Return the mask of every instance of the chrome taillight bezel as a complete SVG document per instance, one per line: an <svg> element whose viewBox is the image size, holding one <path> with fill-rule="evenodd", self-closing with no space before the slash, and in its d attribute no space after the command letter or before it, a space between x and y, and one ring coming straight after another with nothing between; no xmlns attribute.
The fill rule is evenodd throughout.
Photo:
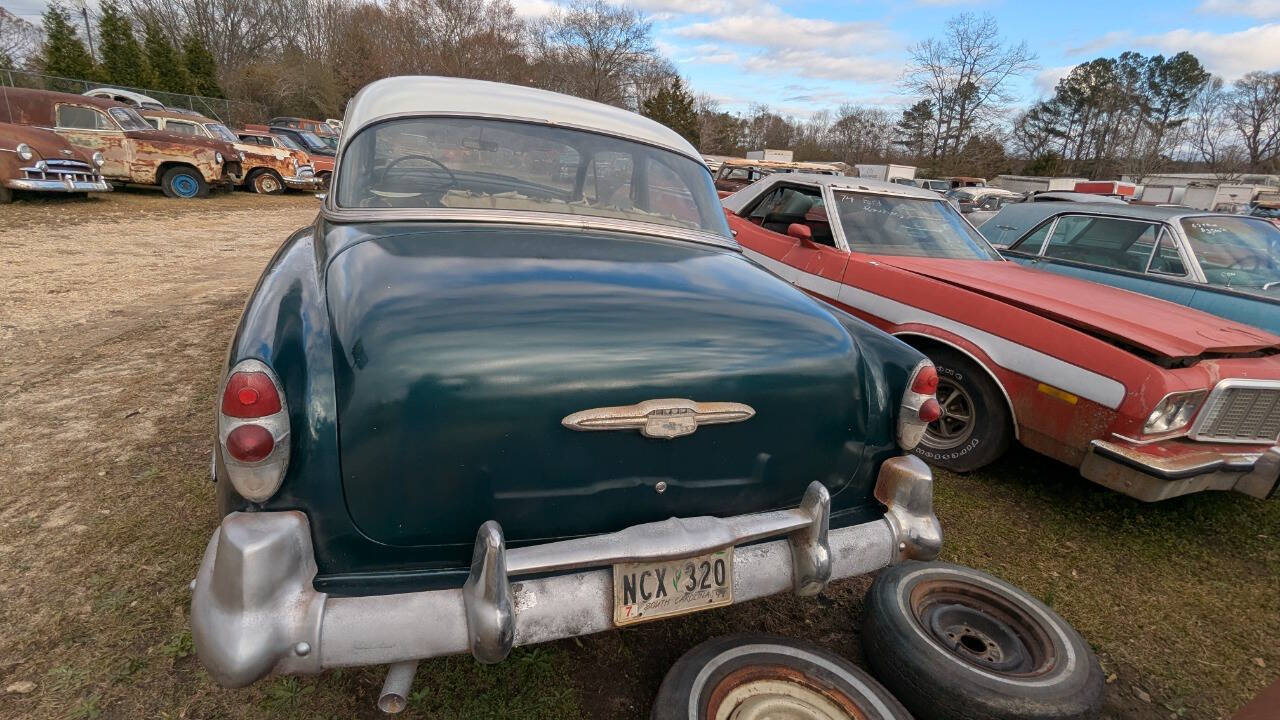
<svg viewBox="0 0 1280 720"><path fill-rule="evenodd" d="M930 360L926 359L916 365L908 378L900 405L897 426L897 442L904 451L911 451L919 445L928 426L928 422L923 421L920 417L920 409L928 400L935 399L935 395L915 392L913 388L920 372L927 367L936 369Z"/></svg>
<svg viewBox="0 0 1280 720"><path fill-rule="evenodd" d="M264 502L276 493L283 481L290 454L290 425L287 400L280 382L274 371L265 363L256 359L246 359L235 364L226 374L219 385L216 399L218 420L218 450L228 478L239 495L253 502ZM270 415L251 418L238 418L222 414L222 398L231 377L238 372L260 372L269 378L280 400L280 410ZM233 457L227 448L227 438L235 429L245 425L254 425L267 429L273 440L273 447L266 457L256 462L243 462Z"/></svg>

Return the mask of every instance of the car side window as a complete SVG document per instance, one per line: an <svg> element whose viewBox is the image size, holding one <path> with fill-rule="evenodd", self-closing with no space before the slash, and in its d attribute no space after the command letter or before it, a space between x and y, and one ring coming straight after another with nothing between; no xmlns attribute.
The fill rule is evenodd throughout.
<svg viewBox="0 0 1280 720"><path fill-rule="evenodd" d="M1053 218L1049 218L1034 230L1010 246L1008 250L1023 253L1029 255L1039 255L1043 247L1049 232L1053 224Z"/></svg>
<svg viewBox="0 0 1280 720"><path fill-rule="evenodd" d="M1044 256L1127 271L1145 272L1152 254L1159 228L1153 223L1086 215L1068 215L1060 217L1044 249Z"/></svg>
<svg viewBox="0 0 1280 720"><path fill-rule="evenodd" d="M1159 243L1150 265L1148 272L1158 274L1180 276L1186 276L1187 272L1183 261L1173 240L1168 231L1161 231Z"/></svg>
<svg viewBox="0 0 1280 720"><path fill-rule="evenodd" d="M748 220L774 232L785 234L792 223L804 224L810 228L812 242L835 247L834 238L823 197L819 188L786 185L777 187L765 196L748 215Z"/></svg>
<svg viewBox="0 0 1280 720"><path fill-rule="evenodd" d="M114 125L105 114L93 108L73 105L58 105L56 109L56 123L58 127L72 129L105 130L115 129Z"/></svg>
<svg viewBox="0 0 1280 720"><path fill-rule="evenodd" d="M144 117L145 121L153 128L158 129L159 125L159 121L157 119L150 117Z"/></svg>
<svg viewBox="0 0 1280 720"><path fill-rule="evenodd" d="M193 123L189 123L182 121L170 120L166 122L165 130L182 135L195 136L199 134L196 127Z"/></svg>
<svg viewBox="0 0 1280 720"><path fill-rule="evenodd" d="M647 159L647 211L654 212L673 217L680 221L697 224L700 217L696 202L688 186L675 171L652 156Z"/></svg>

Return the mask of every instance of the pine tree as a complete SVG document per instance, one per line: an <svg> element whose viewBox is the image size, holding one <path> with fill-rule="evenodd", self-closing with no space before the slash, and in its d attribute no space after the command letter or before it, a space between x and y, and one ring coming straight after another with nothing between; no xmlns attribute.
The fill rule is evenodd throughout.
<svg viewBox="0 0 1280 720"><path fill-rule="evenodd" d="M216 79L217 69L215 61L203 39L191 32L184 38L183 45L184 65L190 78L191 92L208 97L219 98L225 97Z"/></svg>
<svg viewBox="0 0 1280 720"><path fill-rule="evenodd" d="M45 38L42 44L38 61L39 66L45 74L76 79L94 79L97 73L93 59L78 36L69 11L57 2L48 6L42 18L42 24ZM55 81L53 89L74 90L74 87L63 87Z"/></svg>
<svg viewBox="0 0 1280 720"><path fill-rule="evenodd" d="M130 87L151 87L153 79L141 46L134 34L131 20L122 13L118 5L112 0L103 0L100 6L99 30L103 77L107 82Z"/></svg>
<svg viewBox="0 0 1280 720"><path fill-rule="evenodd" d="M185 67L179 54L160 25L152 17L144 20L144 44L147 63L154 78L154 89L174 93L190 93L191 82Z"/></svg>
<svg viewBox="0 0 1280 720"><path fill-rule="evenodd" d="M673 129L696 147L700 145L700 124L694 98L684 87L680 77L676 76L643 104L642 111L644 115Z"/></svg>

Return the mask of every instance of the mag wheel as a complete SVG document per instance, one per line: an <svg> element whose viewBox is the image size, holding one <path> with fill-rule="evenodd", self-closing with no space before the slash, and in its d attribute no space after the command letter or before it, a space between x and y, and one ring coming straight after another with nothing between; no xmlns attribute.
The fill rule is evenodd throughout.
<svg viewBox="0 0 1280 720"><path fill-rule="evenodd" d="M869 591L862 637L867 659L878 679L900 696L917 716L943 720L1084 720L1098 717L1103 697L1103 675L1096 659L1085 641L1066 621L1022 590L974 569L942 563L908 563L883 570Z"/></svg>
<svg viewBox="0 0 1280 720"><path fill-rule="evenodd" d="M1012 434L1010 414L1003 395L989 375L975 363L959 352L939 348L928 353L937 368L939 380L936 396L943 415L929 425L915 453L927 461L953 471L963 472L977 469L991 463L1003 454L1009 445Z"/></svg>
<svg viewBox="0 0 1280 720"><path fill-rule="evenodd" d="M910 720L910 714L875 680L844 659L812 645L787 638L760 634L738 634L715 638L692 648L675 663L664 679L651 712L651 720Z"/></svg>

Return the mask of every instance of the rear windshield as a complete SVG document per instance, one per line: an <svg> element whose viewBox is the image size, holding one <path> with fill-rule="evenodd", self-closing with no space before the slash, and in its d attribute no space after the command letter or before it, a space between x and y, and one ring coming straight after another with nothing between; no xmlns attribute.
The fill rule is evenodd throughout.
<svg viewBox="0 0 1280 720"><path fill-rule="evenodd" d="M223 125L219 123L207 123L204 127L216 138L232 142L240 142L236 135Z"/></svg>
<svg viewBox="0 0 1280 720"><path fill-rule="evenodd" d="M149 130L153 127L147 123L136 111L131 108L121 107L113 107L107 110L120 126L123 130Z"/></svg>
<svg viewBox="0 0 1280 720"><path fill-rule="evenodd" d="M1001 258L946 200L906 198L851 192L835 191L837 216L851 250L870 254L961 259L997 260Z"/></svg>
<svg viewBox="0 0 1280 720"><path fill-rule="evenodd" d="M504 120L432 117L392 120L364 129L345 147L337 182L336 203L345 208L429 208L501 210L553 213L629 220L729 235L723 212L706 167L688 157L644 144L580 130Z"/></svg>
<svg viewBox="0 0 1280 720"><path fill-rule="evenodd" d="M1191 249L1209 283L1249 291L1261 291L1265 288L1272 294L1280 295L1280 232L1280 228L1265 220L1245 217L1216 216L1182 218L1181 225L1190 243Z"/></svg>

